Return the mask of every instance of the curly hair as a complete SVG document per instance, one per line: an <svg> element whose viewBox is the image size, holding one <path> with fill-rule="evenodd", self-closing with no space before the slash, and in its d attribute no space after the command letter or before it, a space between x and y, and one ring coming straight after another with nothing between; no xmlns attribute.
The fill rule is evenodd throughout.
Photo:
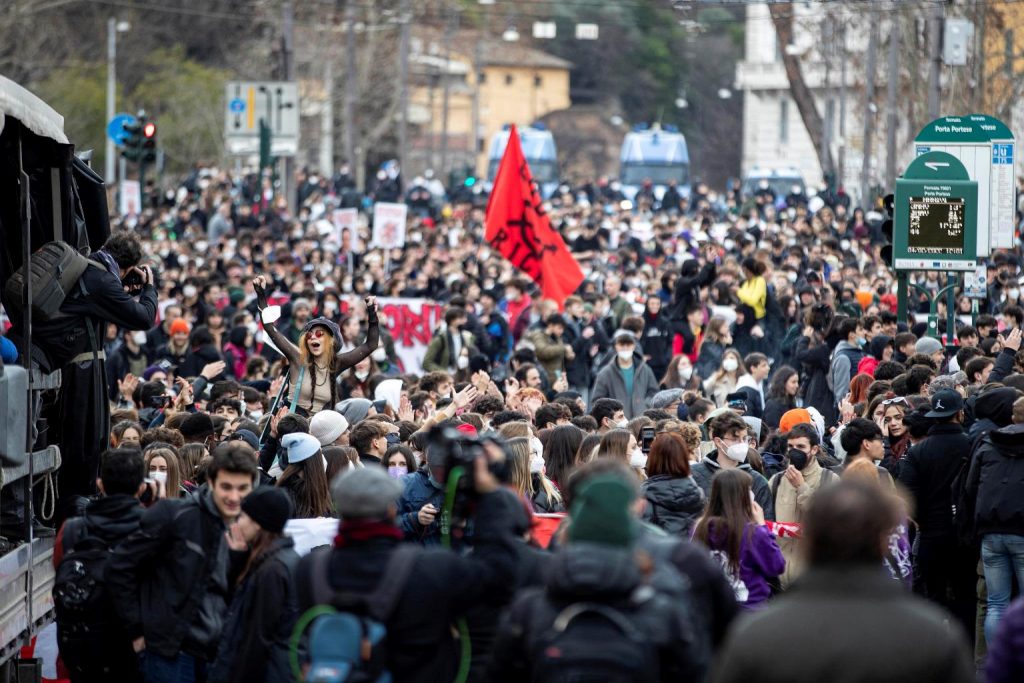
<svg viewBox="0 0 1024 683"><path fill-rule="evenodd" d="M111 234L103 245L102 250L108 253L121 269L129 269L139 264L143 257L143 249L140 237L132 231L122 230Z"/></svg>

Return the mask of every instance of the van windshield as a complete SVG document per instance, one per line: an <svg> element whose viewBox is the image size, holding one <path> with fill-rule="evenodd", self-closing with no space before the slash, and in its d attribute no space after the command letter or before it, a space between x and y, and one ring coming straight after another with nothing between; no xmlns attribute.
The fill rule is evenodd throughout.
<svg viewBox="0 0 1024 683"><path fill-rule="evenodd" d="M646 180L651 180L654 185L666 185L673 180L680 185L689 184L689 164L664 165L642 164L630 164L622 166L622 175L621 182L625 185L640 185Z"/></svg>
<svg viewBox="0 0 1024 683"><path fill-rule="evenodd" d="M527 159L527 163L529 167L534 181L540 184L559 182L558 169L556 161L533 159ZM500 165L500 159L492 159L489 164L488 173L488 180L492 182L496 179L497 171Z"/></svg>

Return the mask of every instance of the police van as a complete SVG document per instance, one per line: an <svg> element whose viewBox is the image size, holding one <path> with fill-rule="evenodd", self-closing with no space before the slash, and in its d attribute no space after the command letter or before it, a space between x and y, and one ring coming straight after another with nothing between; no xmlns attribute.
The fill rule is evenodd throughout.
<svg viewBox="0 0 1024 683"><path fill-rule="evenodd" d="M559 182L559 171L556 146L553 134L541 124L534 124L531 126L518 129L523 154L534 180L538 185L544 198L549 198L556 192ZM503 130L496 132L492 138L489 146L487 179L484 189L489 195L491 190L508 143L511 128L507 126Z"/></svg>
<svg viewBox="0 0 1024 683"><path fill-rule="evenodd" d="M625 135L620 155L620 179L623 194L632 201L645 181L651 181L655 197L660 201L670 182L675 181L681 197L689 197L691 188L689 151L685 137L675 126L655 124L649 127L641 123Z"/></svg>

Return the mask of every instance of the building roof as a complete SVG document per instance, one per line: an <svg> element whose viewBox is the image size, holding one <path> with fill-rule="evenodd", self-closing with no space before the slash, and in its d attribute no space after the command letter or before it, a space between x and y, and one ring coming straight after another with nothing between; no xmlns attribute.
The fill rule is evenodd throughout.
<svg viewBox="0 0 1024 683"><path fill-rule="evenodd" d="M501 40L489 39L481 42L481 61L484 66L507 66L527 68L572 69L573 63L553 55L517 42L506 42Z"/></svg>

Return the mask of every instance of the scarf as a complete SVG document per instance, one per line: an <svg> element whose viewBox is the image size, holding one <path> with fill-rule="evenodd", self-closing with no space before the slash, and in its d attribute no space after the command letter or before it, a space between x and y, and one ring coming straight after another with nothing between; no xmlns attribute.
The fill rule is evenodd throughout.
<svg viewBox="0 0 1024 683"><path fill-rule="evenodd" d="M340 548L378 538L390 538L400 542L404 537L400 529L393 523L389 521L373 520L346 520L341 522L338 533L334 541L334 548Z"/></svg>
<svg viewBox="0 0 1024 683"><path fill-rule="evenodd" d="M100 261L107 269L111 273L117 278L119 286L122 284L120 273L120 268L112 256L107 252L103 250L99 250L93 254L96 260Z"/></svg>

